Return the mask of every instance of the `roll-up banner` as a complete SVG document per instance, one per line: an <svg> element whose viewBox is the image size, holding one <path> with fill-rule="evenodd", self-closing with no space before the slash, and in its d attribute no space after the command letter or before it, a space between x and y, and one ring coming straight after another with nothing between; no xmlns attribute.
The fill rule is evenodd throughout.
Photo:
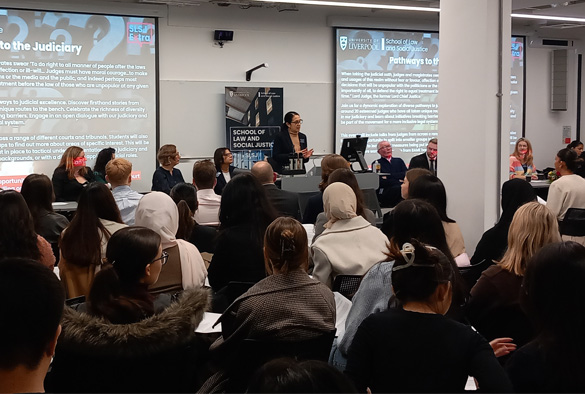
<svg viewBox="0 0 585 394"><path fill-rule="evenodd" d="M261 87L225 87L226 144L235 157L233 165L239 168L250 169L254 163L265 159L271 152L274 135L280 131L280 127L283 122L283 88Z"/></svg>

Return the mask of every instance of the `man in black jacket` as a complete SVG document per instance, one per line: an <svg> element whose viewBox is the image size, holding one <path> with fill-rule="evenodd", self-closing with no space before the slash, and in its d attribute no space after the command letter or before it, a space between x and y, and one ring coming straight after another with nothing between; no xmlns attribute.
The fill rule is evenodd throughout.
<svg viewBox="0 0 585 394"><path fill-rule="evenodd" d="M433 174L437 175L437 169L438 161L437 157L438 147L438 138L433 138L428 143L426 152L416 156L412 158L409 165L409 169L416 168L424 168L430 170Z"/></svg>
<svg viewBox="0 0 585 394"><path fill-rule="evenodd" d="M301 219L300 208L298 194L296 193L279 189L274 183L274 172L272 166L266 161L261 161L254 164L251 170L252 175L262 184L266 192L267 196L279 214L279 216L290 216L300 221Z"/></svg>

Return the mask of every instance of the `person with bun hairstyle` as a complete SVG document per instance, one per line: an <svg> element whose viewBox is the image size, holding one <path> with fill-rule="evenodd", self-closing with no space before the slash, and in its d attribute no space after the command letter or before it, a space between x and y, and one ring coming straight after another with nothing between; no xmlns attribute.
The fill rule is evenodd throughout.
<svg viewBox="0 0 585 394"><path fill-rule="evenodd" d="M284 118L284 122L281 127L281 131L275 135L270 162L276 172L282 173L283 167L289 163L289 156L293 153L298 153L302 155L305 164L313 154L313 149L307 149L308 144L306 135L300 132L303 121L298 113L294 111L289 111Z"/></svg>
<svg viewBox="0 0 585 394"><path fill-rule="evenodd" d="M399 248L392 246L388 255L395 261L392 270L392 290L402 305L402 309L394 308L368 316L361 324L349 349L346 372L353 380L358 392L415 392L463 392L469 375L477 380L480 390L487 392L511 392L512 387L488 342L470 327L454 321L444 316L451 304L454 269L452 263L440 250L412 239Z"/></svg>
<svg viewBox="0 0 585 394"><path fill-rule="evenodd" d="M532 147L530 141L527 139L522 137L517 140L513 154L510 157L510 165L509 169L510 179L517 178L524 179L529 176L533 179L537 179L536 169L533 163Z"/></svg>
<svg viewBox="0 0 585 394"><path fill-rule="evenodd" d="M160 166L155 171L153 175L151 191L160 191L169 194L172 187L179 183L184 183L184 179L181 172L178 168L174 168L179 164L181 157L175 145L171 144L165 144L159 150L157 156Z"/></svg>
<svg viewBox="0 0 585 394"><path fill-rule="evenodd" d="M584 159L579 158L574 150L567 148L559 150L555 158L555 170L562 176L550 185L547 202L547 206L553 213L560 222L562 222L569 208L576 208L585 209L585 179L573 173L579 168ZM563 235L563 240L572 240L585 245L585 237Z"/></svg>
<svg viewBox="0 0 585 394"><path fill-rule="evenodd" d="M335 327L335 303L333 293L325 285L307 275L308 263L308 241L306 232L301 223L291 217L279 217L270 224L266 230L264 238L264 263L269 276L260 281L233 302L216 322L222 324L222 335L210 347L212 359L217 363L220 370L205 383L199 392L218 392L227 381L228 377L225 372L225 367L241 341L248 338L255 339L281 341L301 341L311 339L332 331Z"/></svg>
<svg viewBox="0 0 585 394"><path fill-rule="evenodd" d="M94 175L91 169L86 166L87 161L83 148L76 146L70 146L64 152L58 166L54 171L52 178L56 201L77 201L83 189L90 183L95 181Z"/></svg>

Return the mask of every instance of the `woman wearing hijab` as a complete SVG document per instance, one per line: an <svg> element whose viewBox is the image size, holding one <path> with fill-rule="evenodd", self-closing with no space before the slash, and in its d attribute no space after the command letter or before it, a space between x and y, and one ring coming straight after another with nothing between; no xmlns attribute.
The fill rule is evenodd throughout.
<svg viewBox="0 0 585 394"><path fill-rule="evenodd" d="M183 240L175 239L179 224L179 216L177 207L173 200L166 194L162 192L151 192L142 198L136 210L136 225L150 228L160 235L163 249L168 255L168 261L160 274L158 281L149 288L151 293L155 294L181 291L186 288L203 286L207 273L205 264L197 248L192 244Z"/></svg>
<svg viewBox="0 0 585 394"><path fill-rule="evenodd" d="M502 215L496 225L484 233L477 246L474 254L470 261L472 265L478 264L484 260L499 261L505 253L507 246L508 230L513 217L518 208L528 202L536 201L536 195L531 185L521 179L512 179L505 182L502 187L502 198L501 202L502 208Z"/></svg>
<svg viewBox="0 0 585 394"><path fill-rule="evenodd" d="M363 275L376 263L385 259L386 244L389 240L379 229L373 226L365 219L356 213L356 197L351 187L343 183L336 182L329 185L325 190L323 196L324 207L328 222L324 225L325 229L312 246L312 260L314 264L313 276L330 287L335 277L340 274L353 275Z"/></svg>

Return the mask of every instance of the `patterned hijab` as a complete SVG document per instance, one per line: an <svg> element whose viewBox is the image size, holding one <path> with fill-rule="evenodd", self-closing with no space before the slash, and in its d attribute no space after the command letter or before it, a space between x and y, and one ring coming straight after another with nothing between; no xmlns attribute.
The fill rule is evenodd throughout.
<svg viewBox="0 0 585 394"><path fill-rule="evenodd" d="M329 229L336 222L340 220L345 220L353 218L357 216L356 209L357 204L355 194L351 188L351 187L344 183L336 182L327 186L323 194L323 198L324 210L328 220L324 227Z"/></svg>

